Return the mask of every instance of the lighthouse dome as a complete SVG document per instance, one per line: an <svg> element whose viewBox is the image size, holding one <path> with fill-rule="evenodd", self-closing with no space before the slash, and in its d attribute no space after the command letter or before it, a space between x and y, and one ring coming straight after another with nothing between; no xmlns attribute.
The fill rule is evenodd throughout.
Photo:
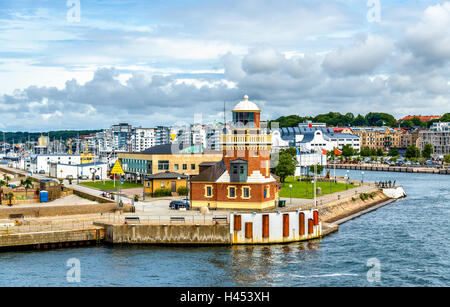
<svg viewBox="0 0 450 307"><path fill-rule="evenodd" d="M243 101L241 101L234 107L233 112L241 112L256 111L256 112L260 111L259 107L254 103L248 100L249 98L246 94Z"/></svg>

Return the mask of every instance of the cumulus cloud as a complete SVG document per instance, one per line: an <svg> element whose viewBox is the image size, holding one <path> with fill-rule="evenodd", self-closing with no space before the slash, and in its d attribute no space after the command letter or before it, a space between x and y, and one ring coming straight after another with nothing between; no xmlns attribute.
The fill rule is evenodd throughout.
<svg viewBox="0 0 450 307"><path fill-rule="evenodd" d="M355 75L372 73L388 59L393 50L394 45L392 40L386 37L375 35L363 35L365 34L357 36L353 45L348 47L340 48L328 54L325 59L323 65L324 69L331 75Z"/></svg>
<svg viewBox="0 0 450 307"><path fill-rule="evenodd" d="M405 40L407 48L415 55L427 63L436 64L441 64L446 61L450 60L450 2L447 2L428 7L425 11L420 22L414 26L406 29Z"/></svg>

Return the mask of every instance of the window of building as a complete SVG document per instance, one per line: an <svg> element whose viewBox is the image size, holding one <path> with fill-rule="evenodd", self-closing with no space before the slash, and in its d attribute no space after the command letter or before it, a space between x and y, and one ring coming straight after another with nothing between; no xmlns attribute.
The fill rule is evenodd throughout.
<svg viewBox="0 0 450 307"><path fill-rule="evenodd" d="M179 164L175 164L174 167L175 172L176 171L179 170Z"/></svg>
<svg viewBox="0 0 450 307"><path fill-rule="evenodd" d="M213 196L212 192L213 188L211 185L207 185L206 187L205 185L205 197L211 197Z"/></svg>
<svg viewBox="0 0 450 307"><path fill-rule="evenodd" d="M228 187L228 198L236 198L236 187Z"/></svg>
<svg viewBox="0 0 450 307"><path fill-rule="evenodd" d="M183 164L183 170L187 170L187 164Z"/></svg>
<svg viewBox="0 0 450 307"><path fill-rule="evenodd" d="M195 164L191 164L191 170L195 170Z"/></svg>
<svg viewBox="0 0 450 307"><path fill-rule="evenodd" d="M161 184L161 188L164 188L165 186L165 182L162 181Z"/></svg>
<svg viewBox="0 0 450 307"><path fill-rule="evenodd" d="M242 188L242 198L245 199L249 199L250 197L250 192L251 188L247 186L243 187Z"/></svg>
<svg viewBox="0 0 450 307"><path fill-rule="evenodd" d="M162 161L158 161L158 170L169 170L169 168L170 162L167 160L160 160Z"/></svg>

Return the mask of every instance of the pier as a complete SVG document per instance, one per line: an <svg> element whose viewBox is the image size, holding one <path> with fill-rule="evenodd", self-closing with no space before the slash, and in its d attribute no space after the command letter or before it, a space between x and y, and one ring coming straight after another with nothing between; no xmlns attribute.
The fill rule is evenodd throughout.
<svg viewBox="0 0 450 307"><path fill-rule="evenodd" d="M331 164L326 167L329 169L335 169L333 168L340 169L356 170L367 171L378 171L393 172L416 173L426 173L433 174L450 175L450 169L441 168L443 169L436 168L418 167L392 166L367 165L345 164L337 164L335 165Z"/></svg>

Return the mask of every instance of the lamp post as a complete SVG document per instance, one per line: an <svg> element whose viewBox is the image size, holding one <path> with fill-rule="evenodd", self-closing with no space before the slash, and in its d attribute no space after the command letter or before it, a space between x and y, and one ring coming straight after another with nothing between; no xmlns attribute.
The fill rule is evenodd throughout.
<svg viewBox="0 0 450 307"><path fill-rule="evenodd" d="M292 186L293 188L292 184L289 185L290 189L290 205L292 205Z"/></svg>
<svg viewBox="0 0 450 307"><path fill-rule="evenodd" d="M346 190L348 190L348 177L347 173L344 177L346 184Z"/></svg>
<svg viewBox="0 0 450 307"><path fill-rule="evenodd" d="M364 172L365 171L361 172L362 179L361 180L361 184L365 183L364 182Z"/></svg>

